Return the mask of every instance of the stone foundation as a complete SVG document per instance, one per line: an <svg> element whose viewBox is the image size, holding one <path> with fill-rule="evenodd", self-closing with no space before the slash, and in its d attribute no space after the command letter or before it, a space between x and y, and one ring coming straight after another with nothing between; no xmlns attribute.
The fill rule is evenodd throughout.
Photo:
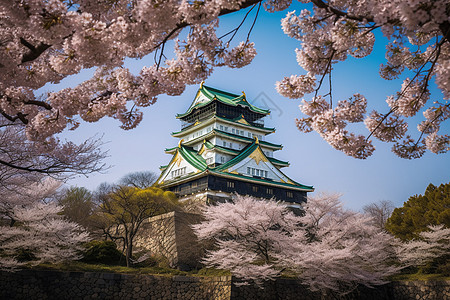
<svg viewBox="0 0 450 300"><path fill-rule="evenodd" d="M179 276L168 277L162 276L117 274L105 273L73 272L39 271L21 271L12 273L0 271L0 299L26 299L30 300L35 299L43 300L50 299L60 300L89 299L119 299L123 300L152 299L159 300L172 299L189 300L207 299L229 300L231 295L231 278L226 276L222 277L206 278Z"/></svg>
<svg viewBox="0 0 450 300"><path fill-rule="evenodd" d="M217 300L270 300L274 299L293 300L301 299L310 300L318 300L323 298L317 293L312 293L297 281L290 279L280 279L267 283L263 289L253 285L241 286L233 285L231 276L209 277L166 276L79 272L37 271L23 270L25 271L10 272L0 271L0 299L17 299L38 300L53 299L57 300L74 299L150 299ZM392 282L386 285L372 289L363 287L341 299L352 300L404 300L408 299L429 300L443 300L450 299L450 281L403 281L401 282Z"/></svg>
<svg viewBox="0 0 450 300"><path fill-rule="evenodd" d="M135 239L135 248L140 250L144 249L149 251L154 255L165 258L171 267L176 267L180 269L189 269L199 267L201 258L204 254L204 249L203 244L199 243L190 226L200 222L201 216L197 214L175 211L147 219L141 226L140 230Z"/></svg>

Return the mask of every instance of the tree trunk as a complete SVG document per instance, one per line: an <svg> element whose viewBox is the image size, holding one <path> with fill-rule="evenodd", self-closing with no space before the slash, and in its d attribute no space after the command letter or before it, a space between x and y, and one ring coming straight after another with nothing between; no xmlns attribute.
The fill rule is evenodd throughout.
<svg viewBox="0 0 450 300"><path fill-rule="evenodd" d="M131 265L132 251L133 245L133 241L130 237L127 242L126 257L126 263L127 267L130 267Z"/></svg>

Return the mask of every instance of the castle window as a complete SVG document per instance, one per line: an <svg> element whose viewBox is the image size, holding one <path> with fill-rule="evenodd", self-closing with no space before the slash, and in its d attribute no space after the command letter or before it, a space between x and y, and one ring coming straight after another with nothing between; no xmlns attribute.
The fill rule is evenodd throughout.
<svg viewBox="0 0 450 300"><path fill-rule="evenodd" d="M244 131L241 130L240 133L240 135L244 136Z"/></svg>
<svg viewBox="0 0 450 300"><path fill-rule="evenodd" d="M230 141L229 148L233 148L233 145Z"/></svg>
<svg viewBox="0 0 450 300"><path fill-rule="evenodd" d="M225 157L221 156L220 159L222 164L223 163L225 162Z"/></svg>
<svg viewBox="0 0 450 300"><path fill-rule="evenodd" d="M197 181L195 181L191 183L191 187L193 188L197 187L198 184Z"/></svg>
<svg viewBox="0 0 450 300"><path fill-rule="evenodd" d="M224 131L228 132L228 127L226 125L224 128Z"/></svg>
<svg viewBox="0 0 450 300"><path fill-rule="evenodd" d="M286 196L289 198L293 198L293 192L288 191L287 193L286 191Z"/></svg>
<svg viewBox="0 0 450 300"><path fill-rule="evenodd" d="M171 172L172 178L173 178L186 174L186 167L182 167L182 168L174 170Z"/></svg>
<svg viewBox="0 0 450 300"><path fill-rule="evenodd" d="M213 157L210 157L206 159L207 166L208 165L209 165L213 163Z"/></svg>
<svg viewBox="0 0 450 300"><path fill-rule="evenodd" d="M273 195L273 189L271 188L267 188L266 193L270 195Z"/></svg>
<svg viewBox="0 0 450 300"><path fill-rule="evenodd" d="M236 129L232 128L232 133L235 134L235 130Z"/></svg>
<svg viewBox="0 0 450 300"><path fill-rule="evenodd" d="M262 170L250 167L247 167L247 174L249 175L261 177L268 177L268 171L264 170Z"/></svg>
<svg viewBox="0 0 450 300"><path fill-rule="evenodd" d="M220 130L223 130L223 125L221 125L219 126Z"/></svg>
<svg viewBox="0 0 450 300"><path fill-rule="evenodd" d="M252 191L254 192L258 192L258 186L252 186Z"/></svg>
<svg viewBox="0 0 450 300"><path fill-rule="evenodd" d="M223 141L223 146L226 147L227 145L226 141Z"/></svg>
<svg viewBox="0 0 450 300"><path fill-rule="evenodd" d="M251 138L252 136L251 132L248 132L248 137Z"/></svg>
<svg viewBox="0 0 450 300"><path fill-rule="evenodd" d="M234 182L228 181L227 182L227 187L230 188L234 188L235 186Z"/></svg>

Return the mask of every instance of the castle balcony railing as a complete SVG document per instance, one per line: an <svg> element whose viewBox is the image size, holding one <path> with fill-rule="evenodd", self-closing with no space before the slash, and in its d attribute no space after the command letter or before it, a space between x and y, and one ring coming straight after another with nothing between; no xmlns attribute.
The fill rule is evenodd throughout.
<svg viewBox="0 0 450 300"><path fill-rule="evenodd" d="M179 196L192 194L207 189L208 185L208 183L206 182L202 183L198 183L198 184L194 186L192 185L194 182L188 185L182 186L177 187L177 189L172 191L175 195Z"/></svg>

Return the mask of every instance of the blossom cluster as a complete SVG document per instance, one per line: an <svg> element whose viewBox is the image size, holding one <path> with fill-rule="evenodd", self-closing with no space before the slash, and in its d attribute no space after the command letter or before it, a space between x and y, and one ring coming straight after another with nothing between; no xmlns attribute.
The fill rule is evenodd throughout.
<svg viewBox="0 0 450 300"><path fill-rule="evenodd" d="M89 241L89 234L77 224L64 219L61 215L63 207L56 204L56 202L44 202L45 198L54 193L61 183L51 179L47 178L41 183L35 183L30 186L24 187L12 193L11 197L7 197L0 205L0 215L3 220L12 220L20 225L12 226L3 224L0 228L0 249L2 253L0 260L0 269L14 269L27 263L35 265L46 262L56 263L79 259L83 243ZM25 251L34 257L31 261L21 261L17 258L17 254L21 251Z"/></svg>
<svg viewBox="0 0 450 300"><path fill-rule="evenodd" d="M296 124L300 131L307 132L315 131L334 148L343 152L348 155L362 159L371 155L375 149L371 141L366 139L363 135L357 135L346 130L348 123L361 122L366 111L367 102L364 96L357 94L347 100L340 100L335 108L331 108L330 104L321 96L314 97L311 101L302 100L302 104L299 106L301 111L309 117L296 120Z"/></svg>
<svg viewBox="0 0 450 300"><path fill-rule="evenodd" d="M21 122L27 126L28 139L43 140L68 128L75 128L80 121L95 122L106 116L119 120L123 129L135 128L144 117L139 108L154 104L160 94L180 95L188 84L196 84L206 79L216 67L241 68L251 63L256 54L255 45L249 39L236 43L232 40L242 24L221 37L217 36L219 16L261 4L269 12L280 11L289 7L292 1L255 0L137 0L96 1L88 0L0 0L0 113L12 122ZM326 75L330 78L335 64L351 57L359 59L371 54L375 40L374 31L379 28L389 40L386 50L387 62L381 65L380 76L389 80L398 78L406 71L411 74L410 79L406 78L398 94L388 97L389 113L375 112L366 117L355 111L356 105L332 107L331 90L321 96L330 96L329 107L317 115L299 120L299 126L303 131L316 130L335 148L355 157L365 158L375 150L368 138L344 130L347 122L365 122L373 137L396 144L394 152L408 148L405 137L406 119L429 107L430 97L429 84L432 77L442 91L444 102L433 106L437 109L448 106L450 95L450 70L449 15L450 5L447 0L367 0L357 1L341 0L315 1L301 0L302 3L312 3L312 8L303 10L298 14L290 11L281 22L283 32L301 42L296 54L298 64L306 71L306 75L294 75L285 77L275 85L279 93L290 98L301 98L310 93L318 97ZM427 119L419 126L420 137L412 146L422 145L432 152L443 153L448 139L445 134L438 133L443 117ZM96 72L91 79L74 86L42 96L33 93L48 83L55 83L86 68L95 68ZM143 66L138 75L123 67L126 58L146 60L151 53L155 56L154 63ZM165 47L174 43L174 55L166 57Z"/></svg>
<svg viewBox="0 0 450 300"><path fill-rule="evenodd" d="M199 83L210 75L214 66L226 65L233 68L240 68L250 63L256 54L254 43L247 41L239 43L234 47L229 43L224 44L215 34L218 24L218 17L221 13L239 10L245 1L239 0L180 1L174 0L162 1L146 0L136 1L122 0L109 2L84 0L70 1L51 0L47 1L9 1L1 0L0 5L0 41L0 111L13 120L19 119L26 125L28 139L43 140L68 128L82 120L90 122L95 122L106 116L120 120L123 129L131 129L138 125L144 115L138 108L154 104L159 94L180 95L188 84ZM45 95L40 99L32 92L48 83L57 83L69 75L77 74L81 70L93 67L97 69L92 78L78 85ZM143 67L139 74L132 74L123 64L126 58L141 59L151 53L155 54L156 59L153 65ZM175 57L165 60L164 46L170 40L175 40ZM190 29L185 41L176 40L184 28ZM278 6L272 3L271 7Z"/></svg>
<svg viewBox="0 0 450 300"><path fill-rule="evenodd" d="M396 273L399 269L392 265L393 254L391 248L395 240L391 236L374 226L369 217L345 209L339 199L339 195L322 195L307 200L303 205L301 216L293 214L284 203L238 195L231 202L208 206L203 209L204 220L199 224L193 225L194 232L200 240L215 240L214 248L208 251L204 261L207 265L230 270L233 275L245 281L250 280L259 284L264 281L271 280L280 275L281 270L288 270L289 274L294 274L313 291L318 291L325 295L330 292L347 293L360 284L368 286L384 284L383 276Z"/></svg>
<svg viewBox="0 0 450 300"><path fill-rule="evenodd" d="M443 153L449 150L450 141L447 135L438 135L440 124L444 119L449 106L450 86L450 65L448 23L450 19L448 12L450 8L448 1L415 0L407 1L370 0L356 1L338 0L340 1L300 1L314 3L313 10L303 10L297 15L294 11L288 13L281 23L283 31L289 36L300 41L300 48L296 50L298 63L309 75L293 75L277 82L276 87L281 95L291 98L302 98L305 94L315 92L312 101L302 101L300 108L307 117L298 119L297 124L300 130L304 132L316 131L333 147L355 157L364 158L372 154L374 149L368 137L347 132L344 128L347 122L364 122L371 136L385 142L393 142L393 152L404 158L416 158L422 156L426 149L434 153ZM334 109L331 104L331 82L329 92L323 96L319 94L324 78L331 75L333 65L350 57L361 58L370 54L374 46L375 38L373 31L379 27L389 41L386 48L387 63L381 65L380 76L388 80L397 79L406 70L411 71L414 77L405 79L397 95L389 96L386 101L391 109L386 113L373 111L365 117L366 104L358 106L365 110L347 113L352 119L347 119L338 111L343 109L343 102L339 102ZM444 96L444 103L436 103L424 112L426 120L419 125L420 137L416 141L410 136L405 137L408 130L408 122L405 118L415 116L421 109L426 108L430 98L429 83L433 75ZM321 97L330 96L329 105L324 105L325 100ZM430 109L440 116L431 117ZM310 107L317 107L321 110L312 112Z"/></svg>

